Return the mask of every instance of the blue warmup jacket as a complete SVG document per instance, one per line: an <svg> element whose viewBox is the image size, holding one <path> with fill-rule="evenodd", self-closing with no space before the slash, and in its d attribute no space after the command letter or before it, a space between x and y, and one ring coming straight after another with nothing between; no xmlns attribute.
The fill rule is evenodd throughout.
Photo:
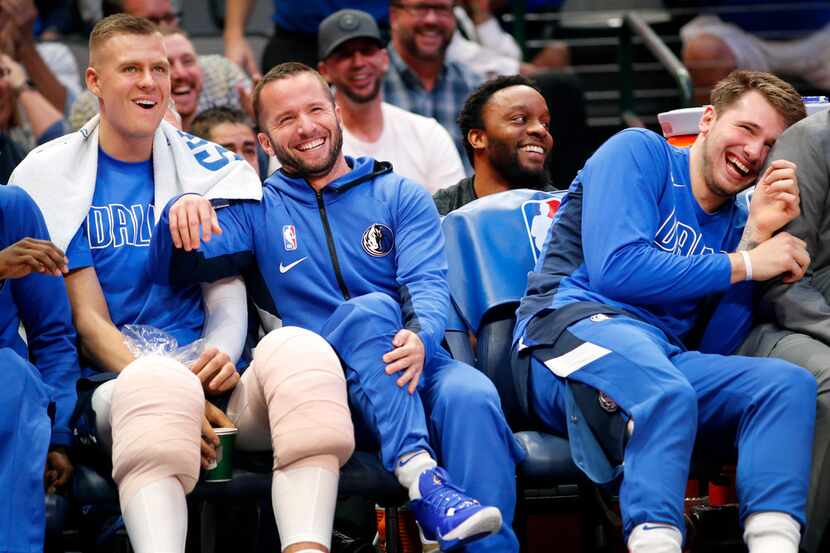
<svg viewBox="0 0 830 553"><path fill-rule="evenodd" d="M436 209L430 195L418 184L393 173L391 164L367 158L346 158L352 170L317 192L303 179L292 178L279 171L265 181L262 201L214 201L222 232L195 252L174 249L168 228L169 203L165 208L151 244L150 271L157 283L180 285L213 280L243 273L249 293L258 307L280 318L284 325L299 326L318 333L336 308L350 298L381 291L400 303L405 327L419 334L425 348L425 367L443 340L449 302L443 238Z"/></svg>
<svg viewBox="0 0 830 553"><path fill-rule="evenodd" d="M33 273L23 278L0 281L0 348L11 347L23 360L29 360L38 370L48 389L49 396L55 407L51 444L67 446L71 443L69 420L75 406L76 396L75 386L80 374L75 346L76 336L63 277ZM26 237L49 240L48 232L41 214L33 201L22 188L0 185L0 251ZM25 329L28 345L19 334L20 322Z"/></svg>
<svg viewBox="0 0 830 553"><path fill-rule="evenodd" d="M669 145L662 137L648 130L628 129L612 137L592 156L574 180L556 214L543 251L528 278L528 287L517 314L517 326L513 337L528 347L549 342L552 329L534 329L533 319L568 306L574 317L561 317L554 333L594 312L625 313L657 327L678 345L709 353L731 354L744 338L751 322L753 283L730 284L731 265L725 252L735 251L748 215L742 203L731 199L713 214L703 212L693 195L689 170L689 150Z"/></svg>

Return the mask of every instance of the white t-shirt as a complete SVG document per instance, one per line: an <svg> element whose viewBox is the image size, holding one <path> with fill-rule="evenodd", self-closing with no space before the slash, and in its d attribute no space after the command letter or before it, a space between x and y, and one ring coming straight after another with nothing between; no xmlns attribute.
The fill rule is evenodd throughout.
<svg viewBox="0 0 830 553"><path fill-rule="evenodd" d="M371 143L360 140L343 127L343 153L353 157L369 156L378 160L391 162L395 172L424 186L431 194L439 190L453 185L466 176L460 158L450 135L436 120L412 113L384 102L381 105L384 127L381 135L376 142Z"/></svg>
<svg viewBox="0 0 830 553"><path fill-rule="evenodd" d="M455 6L454 11L458 25L446 52L447 59L464 65L475 72L484 76L488 79L501 75L513 75L519 73L522 56L521 49L513 37L502 29L496 19L491 17L481 24L475 25L462 6ZM463 37L460 31L461 27L465 30L467 38Z"/></svg>

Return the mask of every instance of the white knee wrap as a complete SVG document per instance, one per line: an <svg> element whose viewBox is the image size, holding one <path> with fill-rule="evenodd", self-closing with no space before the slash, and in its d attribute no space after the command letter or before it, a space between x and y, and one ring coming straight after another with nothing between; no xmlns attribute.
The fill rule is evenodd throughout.
<svg viewBox="0 0 830 553"><path fill-rule="evenodd" d="M346 383L339 360L330 345L321 337L309 331L295 327L284 327L271 332L261 340L256 349L250 370L254 371L267 406L274 456L274 470L302 466L316 466L328 469L336 473L352 454L354 447L353 428L347 401Z"/></svg>
<svg viewBox="0 0 830 553"><path fill-rule="evenodd" d="M137 490L161 478L176 477L187 493L193 489L198 478L200 465L200 438L202 418L204 413L204 396L198 378L178 362L163 357L144 357L130 364L117 378L113 392L111 414L113 442L113 479L118 484L121 506L126 505Z"/></svg>

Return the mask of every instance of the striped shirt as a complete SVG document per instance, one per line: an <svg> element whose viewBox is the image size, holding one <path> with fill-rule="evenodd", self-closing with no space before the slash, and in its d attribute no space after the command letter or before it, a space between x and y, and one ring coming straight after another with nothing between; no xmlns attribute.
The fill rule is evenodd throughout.
<svg viewBox="0 0 830 553"><path fill-rule="evenodd" d="M436 119L450 133L461 158L467 175L472 175L472 169L465 153L463 139L457 123L457 117L467 98L483 81L482 77L461 65L451 61L445 61L440 74L433 89L429 91L424 88L419 78L406 64L390 42L388 49L390 64L384 79L384 101L416 114Z"/></svg>

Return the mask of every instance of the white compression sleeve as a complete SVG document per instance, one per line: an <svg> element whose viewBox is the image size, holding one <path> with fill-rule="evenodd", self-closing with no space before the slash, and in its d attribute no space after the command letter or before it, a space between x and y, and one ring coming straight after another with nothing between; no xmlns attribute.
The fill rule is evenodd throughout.
<svg viewBox="0 0 830 553"><path fill-rule="evenodd" d="M216 347L227 354L235 364L241 355L245 342L248 320L246 290L241 277L231 277L208 284L202 284L203 300L205 311L205 322L203 330L203 337L207 345Z"/></svg>
<svg viewBox="0 0 830 553"><path fill-rule="evenodd" d="M321 543L329 551L337 495L339 474L319 467L306 466L294 469L274 471L272 483L272 500L275 517L283 549L292 544L303 542Z"/></svg>
<svg viewBox="0 0 830 553"><path fill-rule="evenodd" d="M179 481L172 476L154 482L139 489L122 509L125 524L133 550L137 553L184 553L187 533L187 506L184 491Z"/></svg>

